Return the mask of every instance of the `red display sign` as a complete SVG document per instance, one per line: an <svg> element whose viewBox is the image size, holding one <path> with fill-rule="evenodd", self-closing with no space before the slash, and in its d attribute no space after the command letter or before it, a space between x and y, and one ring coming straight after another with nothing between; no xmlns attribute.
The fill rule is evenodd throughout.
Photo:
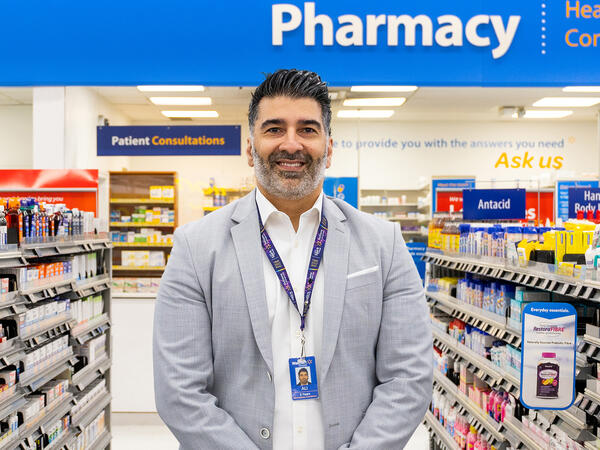
<svg viewBox="0 0 600 450"><path fill-rule="evenodd" d="M69 209L76 208L97 213L98 170L94 169L87 170L73 169L50 169L48 170L0 170L0 198L21 197L35 198L36 200L51 203L64 203Z"/></svg>
<svg viewBox="0 0 600 450"><path fill-rule="evenodd" d="M462 211L463 207L463 195L462 190L450 191L442 191L438 190L436 193L437 197L436 202L436 212L450 212L452 205L452 212L458 212Z"/></svg>
<svg viewBox="0 0 600 450"><path fill-rule="evenodd" d="M526 194L526 219L529 221L533 220L540 225L544 225L547 219L554 223L554 191L545 191L541 192L535 191L528 191Z"/></svg>

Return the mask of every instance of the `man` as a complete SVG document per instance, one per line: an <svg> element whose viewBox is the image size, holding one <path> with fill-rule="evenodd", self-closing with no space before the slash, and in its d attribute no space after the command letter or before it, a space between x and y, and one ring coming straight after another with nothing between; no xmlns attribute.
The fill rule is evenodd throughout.
<svg viewBox="0 0 600 450"><path fill-rule="evenodd" d="M301 368L298 372L298 377L299 383L296 385L301 386L306 386L310 385L308 371L306 368Z"/></svg>
<svg viewBox="0 0 600 450"><path fill-rule="evenodd" d="M283 69L271 75L254 92L249 109L250 136L247 147L248 162L255 170L257 189L244 198L176 231L174 245L157 297L154 328L154 374L157 411L185 449L398 449L404 447L428 407L432 390L432 343L428 313L420 280L397 225L360 212L340 200L324 197L322 190L325 169L331 165L333 143L330 133L331 111L327 88L316 73ZM312 387L296 388L293 374L298 367L311 372ZM347 374L353 374L353 383L347 383Z"/></svg>

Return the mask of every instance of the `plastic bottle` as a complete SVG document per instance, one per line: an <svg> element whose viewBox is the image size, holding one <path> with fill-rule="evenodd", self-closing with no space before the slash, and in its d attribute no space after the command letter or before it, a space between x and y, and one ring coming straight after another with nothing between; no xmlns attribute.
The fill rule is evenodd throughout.
<svg viewBox="0 0 600 450"><path fill-rule="evenodd" d="M505 392L503 393L499 393L496 400L495 407L494 420L497 422L501 422L502 404L506 397L504 397L508 394Z"/></svg>
<svg viewBox="0 0 600 450"><path fill-rule="evenodd" d="M4 246L5 245L7 244L7 222L5 217L4 206L0 204L0 245Z"/></svg>
<svg viewBox="0 0 600 450"><path fill-rule="evenodd" d="M493 411L495 411L496 391L494 390L493 389L489 397L488 403L487 414L491 417L493 418Z"/></svg>
<svg viewBox="0 0 600 450"><path fill-rule="evenodd" d="M469 450L474 450L474 446L477 439L477 433L476 429L472 426L470 426L469 432L467 438L467 442L466 449Z"/></svg>
<svg viewBox="0 0 600 450"><path fill-rule="evenodd" d="M434 417L438 420L440 420L439 413L439 395L436 391L433 395L433 400L432 404L433 408L433 413Z"/></svg>
<svg viewBox="0 0 600 450"><path fill-rule="evenodd" d="M19 209L18 202L14 199L9 199L9 207L6 213L7 227L7 244L19 244L22 231L22 221L20 221Z"/></svg>

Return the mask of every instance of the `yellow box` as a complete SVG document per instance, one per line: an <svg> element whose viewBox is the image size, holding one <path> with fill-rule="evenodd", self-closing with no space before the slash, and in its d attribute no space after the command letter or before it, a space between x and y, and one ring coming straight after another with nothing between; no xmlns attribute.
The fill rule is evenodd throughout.
<svg viewBox="0 0 600 450"><path fill-rule="evenodd" d="M151 199L159 200L162 199L162 186L150 186L149 191L149 195Z"/></svg>
<svg viewBox="0 0 600 450"><path fill-rule="evenodd" d="M165 200L173 200L174 198L174 186L162 186L162 199Z"/></svg>
<svg viewBox="0 0 600 450"><path fill-rule="evenodd" d="M557 263L561 263L566 252L566 245L568 238L569 232L565 231L556 231L555 240L555 258Z"/></svg>

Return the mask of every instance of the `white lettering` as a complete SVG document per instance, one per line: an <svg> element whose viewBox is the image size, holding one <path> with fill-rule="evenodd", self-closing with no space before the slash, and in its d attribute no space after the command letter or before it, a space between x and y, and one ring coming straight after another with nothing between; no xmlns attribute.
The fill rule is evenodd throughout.
<svg viewBox="0 0 600 450"><path fill-rule="evenodd" d="M363 24L360 18L355 15L342 15L337 19L340 25L347 23L348 25L341 26L336 33L336 42L342 46L363 46Z"/></svg>
<svg viewBox="0 0 600 450"><path fill-rule="evenodd" d="M438 17L438 25L445 24L436 30L435 39L436 43L442 47L457 46L463 46L462 29L462 21L457 16L451 15L445 15Z"/></svg>
<svg viewBox="0 0 600 450"><path fill-rule="evenodd" d="M118 142L119 138L118 136L112 136L111 139L111 145L113 146Z"/></svg>
<svg viewBox="0 0 600 450"><path fill-rule="evenodd" d="M324 46L333 46L333 22L329 16L322 14L315 16L315 3L311 2L304 3L305 28L304 39L305 46L315 46L315 29L317 25L321 25L323 38L322 41Z"/></svg>
<svg viewBox="0 0 600 450"><path fill-rule="evenodd" d="M416 25L420 25L422 32L422 46L432 46L432 23L430 18L425 15L419 15L413 18L413 17L407 15L395 16L390 15L388 18L388 46L398 46L398 31L399 25L404 25L404 46L415 46Z"/></svg>
<svg viewBox="0 0 600 450"><path fill-rule="evenodd" d="M479 210L507 210L511 208L511 198L498 201L491 200L485 201L482 199L480 199L477 208Z"/></svg>
<svg viewBox="0 0 600 450"><path fill-rule="evenodd" d="M507 52L511 45L517 30L520 20L520 16L510 16L506 29L504 26L503 21L501 16L490 16L491 22L499 44L496 48L492 50L492 55L495 60L501 57Z"/></svg>
<svg viewBox="0 0 600 450"><path fill-rule="evenodd" d="M469 42L474 46L483 47L490 46L490 39L487 37L482 37L477 33L477 28L481 25L489 23L489 16L485 15L478 15L473 17L467 22L465 30L466 37Z"/></svg>
<svg viewBox="0 0 600 450"><path fill-rule="evenodd" d="M386 15L380 15L376 16L374 15L367 15L367 21L366 44L369 46L373 46L377 45L378 37L377 38L378 31L378 27L386 24Z"/></svg>
<svg viewBox="0 0 600 450"><path fill-rule="evenodd" d="M272 45L277 46L283 45L283 32L291 31L299 27L302 22L302 12L297 6L290 4L274 4L272 7ZM282 21L284 14L290 14L290 19L286 22Z"/></svg>

